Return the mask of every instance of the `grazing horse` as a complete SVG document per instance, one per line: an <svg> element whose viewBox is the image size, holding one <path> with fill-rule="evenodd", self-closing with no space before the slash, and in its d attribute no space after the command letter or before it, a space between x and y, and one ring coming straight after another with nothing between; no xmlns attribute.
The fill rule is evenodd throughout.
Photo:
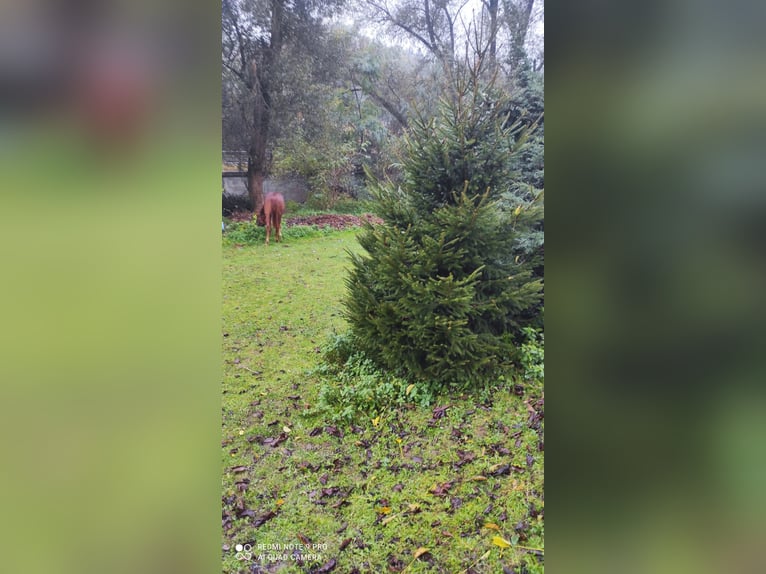
<svg viewBox="0 0 766 574"><path fill-rule="evenodd" d="M285 209L284 197L279 193L272 192L267 194L264 200L264 204L258 214L257 221L257 225L266 226L266 238L265 242L268 246L271 229L274 228L277 243L281 241L281 219Z"/></svg>

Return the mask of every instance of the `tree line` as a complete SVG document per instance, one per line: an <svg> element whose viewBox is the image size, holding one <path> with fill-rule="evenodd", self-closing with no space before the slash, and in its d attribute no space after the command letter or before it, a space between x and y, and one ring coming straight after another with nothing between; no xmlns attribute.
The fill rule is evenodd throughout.
<svg viewBox="0 0 766 574"><path fill-rule="evenodd" d="M542 16L542 2L533 0L484 0L472 3L458 0L222 0L222 119L223 149L245 150L247 158L247 185L252 205L259 210L263 200L263 180L270 174L302 175L309 183L314 200L327 207L340 196L364 193L365 169L377 178L400 178L402 137L414 119L434 118L440 100L455 100L460 79L479 62L481 77L504 97L510 121L531 129L524 151L514 160L518 176L513 184L517 197L528 200L543 187L543 69L542 36L535 31Z"/></svg>

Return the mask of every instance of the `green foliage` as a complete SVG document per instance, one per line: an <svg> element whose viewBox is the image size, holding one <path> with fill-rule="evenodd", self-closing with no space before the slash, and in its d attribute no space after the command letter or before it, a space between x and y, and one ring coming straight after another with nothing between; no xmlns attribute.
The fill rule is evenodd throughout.
<svg viewBox="0 0 766 574"><path fill-rule="evenodd" d="M518 360L523 379L529 381L544 381L544 332L528 327L523 329L525 341L520 347L518 353Z"/></svg>
<svg viewBox="0 0 766 574"><path fill-rule="evenodd" d="M286 200L285 205L285 213L294 213L298 212L301 208L301 204L293 200Z"/></svg>
<svg viewBox="0 0 766 574"><path fill-rule="evenodd" d="M262 243L265 239L265 228L257 226L254 222L239 221L241 222L233 222L227 225L226 229L223 234L224 242L228 243L249 244Z"/></svg>
<svg viewBox="0 0 766 574"><path fill-rule="evenodd" d="M517 182L512 186L513 194L530 201L544 186L544 82L542 74L532 71L528 58L524 56L520 61L512 79L513 86L509 102L509 121L518 123L529 130L529 138L525 145L513 160L513 168L518 174Z"/></svg>
<svg viewBox="0 0 766 574"><path fill-rule="evenodd" d="M336 372L346 364L352 355L359 351L354 340L350 333L344 333L342 334L334 334L321 349L325 365L328 367L324 370L329 370Z"/></svg>
<svg viewBox="0 0 766 574"><path fill-rule="evenodd" d="M494 389L491 399L478 408L476 394L440 396L432 406L448 407L442 418L436 419L431 408L390 407L375 415L360 415L352 420L353 432L335 432L327 427L325 417L308 409L316 408L320 387L345 384L334 374L307 376L305 371L317 365L316 343L348 328L338 313L344 284L338 280L347 266L344 249L361 250L351 230L294 242L287 249L257 245L241 248L225 244L222 249L222 431L221 456L223 513L230 525L223 528L223 574L241 573L244 562L235 559L237 542L294 540L297 531L338 549L351 534L337 529L344 522L355 525L353 537L375 543L359 549L353 544L331 556L338 564L333 572L380 572L395 560L410 564L416 547L433 548L433 555L414 562L407 571L502 573L503 568L542 573L544 562L521 547L544 549L544 417L539 425L530 425L529 404L540 411L541 385L525 384L523 397L509 389ZM321 568L329 556L317 563L251 561L251 569L278 568L284 574ZM242 509L252 509L259 517L273 509L276 516L260 527ZM518 545L503 550L491 542L496 534L511 542L519 535ZM453 482L447 497L434 496L433 486ZM510 465L524 468L524 472L493 471ZM307 504L307 492L316 490L317 499ZM499 531L480 527L486 522L498 525ZM392 512L382 518L379 507L388 506ZM270 438L280 442L284 436L283 446L275 448ZM470 479L480 474L488 480L479 482ZM498 445L512 446L510 456Z"/></svg>
<svg viewBox="0 0 766 574"><path fill-rule="evenodd" d="M337 201L333 209L334 213L358 215L374 212L376 205L374 202L367 200L358 200L345 198Z"/></svg>
<svg viewBox="0 0 766 574"><path fill-rule="evenodd" d="M513 180L509 164L515 150L510 130L502 126L498 103L475 85L465 85L455 103L443 102L436 119L415 121L408 139L408 151L403 163L404 179L402 187L373 181L371 185L384 225L366 227L357 238L367 254L350 254L352 266L346 282L345 314L361 351L376 364L411 381L428 381L437 387L451 384L480 386L493 380L508 366L515 349L514 341L535 318L535 310L542 299L542 280L531 278L531 263L512 252L517 235L538 217L535 211L521 208L508 213L497 201Z"/></svg>
<svg viewBox="0 0 766 574"><path fill-rule="evenodd" d="M508 114L508 123L520 126L519 136L523 136L525 140L511 161L511 168L514 174L514 180L502 195L501 199L506 209L515 210L519 205L530 216L534 215L536 219L520 230L514 241L513 254L530 262L535 276L542 279L544 272L544 227L543 223L544 185L544 92L543 75L533 70L527 57L523 52L512 54L512 67L514 71L510 81L508 101L503 105Z"/></svg>
<svg viewBox="0 0 766 574"><path fill-rule="evenodd" d="M350 195L354 192L353 165L351 160L355 152L354 143L346 140L342 129L336 129L334 125L328 122L321 133L315 133L311 138L306 131L301 120L291 129L290 136L282 139L274 151L274 173L299 175L309 181L310 191L309 202L311 206L320 209L331 209L341 197Z"/></svg>
<svg viewBox="0 0 766 574"><path fill-rule="evenodd" d="M407 380L393 375L382 370L360 352L352 334L334 335L323 349L324 363L313 372L323 380L320 388L317 411L332 421L350 423L362 417L373 418L391 409L410 402L428 407L435 398L426 384L411 384Z"/></svg>
<svg viewBox="0 0 766 574"><path fill-rule="evenodd" d="M228 225L223 235L225 244L234 244L251 245L263 243L265 240L265 227L260 227L254 221L234 222ZM328 235L334 231L332 228L320 228L313 225L309 226L299 225L288 227L283 224L282 229L282 236L284 240Z"/></svg>

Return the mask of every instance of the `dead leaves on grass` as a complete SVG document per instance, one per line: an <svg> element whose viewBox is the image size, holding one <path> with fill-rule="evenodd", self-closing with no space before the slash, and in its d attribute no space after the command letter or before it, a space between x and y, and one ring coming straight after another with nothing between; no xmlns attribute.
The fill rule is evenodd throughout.
<svg viewBox="0 0 766 574"><path fill-rule="evenodd" d="M331 559L318 569L310 571L314 574L325 574L330 572L335 569L336 565L337 565L337 561L333 558Z"/></svg>
<svg viewBox="0 0 766 574"><path fill-rule="evenodd" d="M530 536L534 541L535 530L529 530L529 524L543 513L530 503L528 514L511 529L507 513L503 510L498 514L495 507L513 473L527 473L534 468L544 448L542 441L543 400L526 399L527 420L511 426L498 421L486 422L481 433L464 421L454 423L452 415L445 432L458 448L451 448L442 456L423 447L428 436L403 427L394 420L367 421L366 429L356 426L342 428L332 424L315 427L300 435L315 438L325 434L341 443L348 433L363 435L350 441L362 451L361 456L373 468L396 474L402 471L452 470L454 475L443 476L428 491L438 502L425 502L426 507L434 506L446 515L465 511L479 495L488 497L489 507L476 520L474 534L482 533L483 543L502 555L508 548L515 548L542 557L543 550L521 546ZM307 494L312 504L337 509L348 503L354 487L344 488L332 485L333 476L355 461L351 456L341 456L330 462L293 462L295 468L316 477L316 488ZM378 499L375 509L375 520L369 525L396 530L417 518L413 516L422 512L421 503L401 501L401 494L398 501ZM242 507L223 511L224 531L231 528L232 520L246 518L248 526L257 529L279 515L279 507L261 513ZM276 448L297 433L292 423L273 420L268 426L280 433L272 437L255 436L245 440L267 447ZM434 564L430 547L420 546L412 552L411 557L388 555L389 571L399 572L406 571L419 559ZM238 494L248 491L250 480L236 475L252 471L252 466L240 465L229 469L235 476L234 486ZM452 405L433 407L428 426L441 426ZM381 462L376 453L384 443L393 444L397 455L392 462ZM345 552L354 542L359 548L363 530L339 541L338 552ZM308 572L334 572L338 564L335 557L318 568L316 564ZM439 538L465 537L468 532L450 532L440 529ZM391 481L389 493L404 493L404 483ZM539 436L531 443L528 429L536 430ZM340 536L348 526L345 522L337 532ZM432 520L432 528L442 525L440 520ZM491 433L503 439L492 443ZM336 441L319 438L325 445ZM362 477L368 477L367 471L362 470ZM488 550L479 561L490 555Z"/></svg>
<svg viewBox="0 0 766 574"><path fill-rule="evenodd" d="M454 481L449 481L441 484L434 485L431 489L430 492L436 496L446 496L447 494L454 484Z"/></svg>

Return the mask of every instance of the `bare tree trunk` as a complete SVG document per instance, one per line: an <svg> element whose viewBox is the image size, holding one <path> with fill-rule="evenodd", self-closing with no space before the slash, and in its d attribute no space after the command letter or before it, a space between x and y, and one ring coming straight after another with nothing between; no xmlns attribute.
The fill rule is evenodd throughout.
<svg viewBox="0 0 766 574"><path fill-rule="evenodd" d="M366 94L370 96L373 100L391 114L399 124L401 129L407 128L408 122L406 115L393 103L382 96L370 86L366 86L362 88Z"/></svg>
<svg viewBox="0 0 766 574"><path fill-rule="evenodd" d="M492 71L496 70L497 39L498 23L499 0L489 0L486 4L490 20L489 26L490 26L489 64Z"/></svg>
<svg viewBox="0 0 766 574"><path fill-rule="evenodd" d="M264 172L249 161L248 161L247 184L249 196L256 216L260 211L264 202L263 186L264 176Z"/></svg>
<svg viewBox="0 0 766 574"><path fill-rule="evenodd" d="M534 4L534 0L505 0L506 16L506 20L511 36L511 64L514 71L517 69L519 61L525 52L524 47L530 24Z"/></svg>
<svg viewBox="0 0 766 574"><path fill-rule="evenodd" d="M269 135L269 119L264 96L265 83L258 76L259 69L254 61L251 65L252 83L252 115L253 125L248 152L248 166L247 179L248 191L255 215L259 213L264 201L263 196L263 182L266 170L266 147Z"/></svg>
<svg viewBox="0 0 766 574"><path fill-rule="evenodd" d="M278 62L282 46L282 30L284 15L284 6L285 0L271 0L271 18L270 41L269 49L265 52L264 65L259 69L255 61L251 61L251 67L253 106L253 127L248 154L248 167L247 184L256 219L264 203L263 184L267 169L267 148L270 137L271 113L271 89L270 74L273 74Z"/></svg>

